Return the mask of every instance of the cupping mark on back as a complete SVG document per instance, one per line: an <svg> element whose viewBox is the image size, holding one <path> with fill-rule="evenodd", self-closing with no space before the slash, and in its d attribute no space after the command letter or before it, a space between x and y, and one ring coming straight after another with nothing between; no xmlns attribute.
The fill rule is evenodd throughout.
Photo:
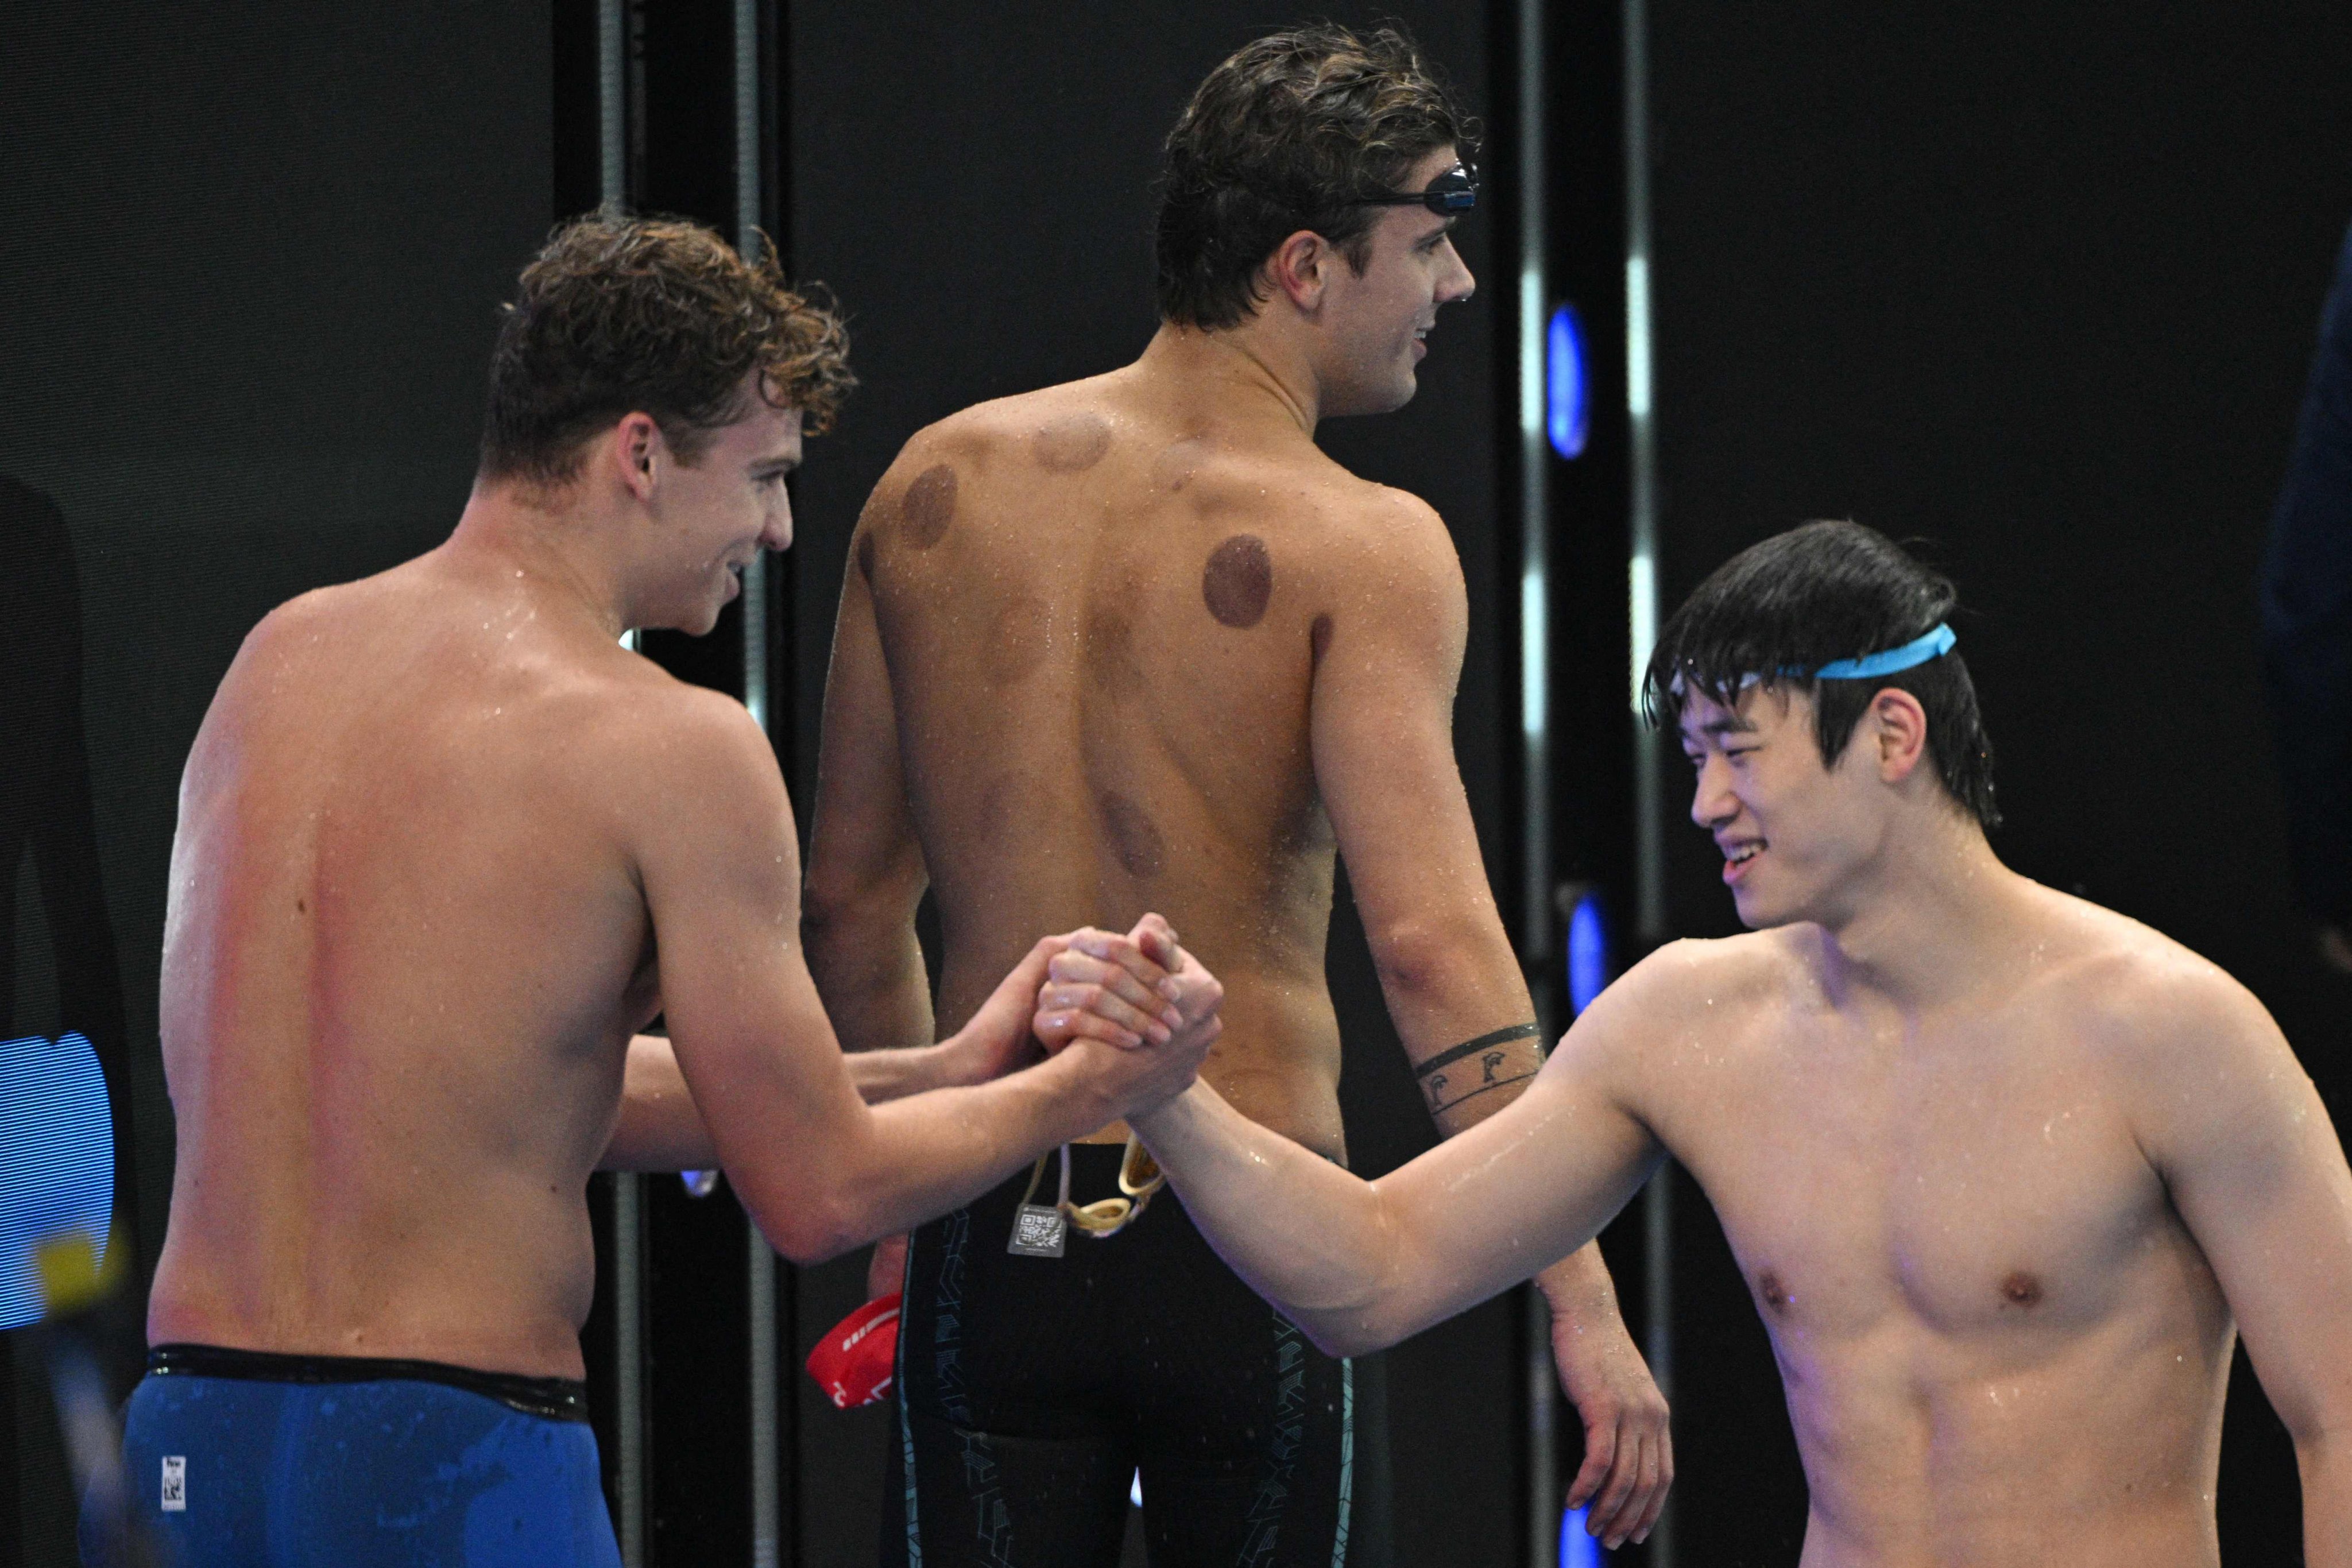
<svg viewBox="0 0 2352 1568"><path fill-rule="evenodd" d="M1034 673L1045 657L1050 639L1051 610L1042 596L1026 591L1017 593L995 612L991 639L982 657L991 685L1008 687Z"/></svg>
<svg viewBox="0 0 2352 1568"><path fill-rule="evenodd" d="M1252 628L1263 619L1270 600L1273 580L1270 556L1262 538L1245 534L1228 537L1213 550L1202 573L1202 599L1212 615L1222 624L1235 628Z"/></svg>
<svg viewBox="0 0 2352 1568"><path fill-rule="evenodd" d="M1119 862L1129 875L1139 879L1158 876L1166 862L1166 845L1160 831L1138 804L1114 790L1097 791L1097 805Z"/></svg>
<svg viewBox="0 0 2352 1568"><path fill-rule="evenodd" d="M1031 439L1035 460L1050 472L1076 473L1095 465L1108 451L1113 434L1108 422L1098 413L1080 413L1059 418L1039 429Z"/></svg>
<svg viewBox="0 0 2352 1568"><path fill-rule="evenodd" d="M1132 690L1140 681L1140 672L1133 646L1133 623L1125 611L1114 604L1097 603L1088 608L1085 623L1083 658L1089 677L1098 688L1115 695ZM1134 589L1123 590L1127 601L1131 601Z"/></svg>
<svg viewBox="0 0 2352 1568"><path fill-rule="evenodd" d="M929 467L909 485L900 503L900 527L908 544L925 550L937 545L944 538L955 512L958 484L955 469L945 463Z"/></svg>

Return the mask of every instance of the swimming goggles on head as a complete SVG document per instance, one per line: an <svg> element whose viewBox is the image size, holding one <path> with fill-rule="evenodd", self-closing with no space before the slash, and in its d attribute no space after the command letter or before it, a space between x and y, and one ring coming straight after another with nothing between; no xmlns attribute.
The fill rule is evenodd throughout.
<svg viewBox="0 0 2352 1568"><path fill-rule="evenodd" d="M1475 168L1470 165L1459 163L1433 178L1422 192L1395 192L1359 198L1356 204L1393 205L1422 205L1439 216L1451 216L1475 210L1479 188Z"/></svg>
<svg viewBox="0 0 2352 1568"><path fill-rule="evenodd" d="M1798 668L1783 669L1783 675L1816 679L1871 679L1917 667L1940 656L1956 645L1956 636L1948 624L1939 623L1924 635L1901 646L1856 657L1832 661L1810 671Z"/></svg>

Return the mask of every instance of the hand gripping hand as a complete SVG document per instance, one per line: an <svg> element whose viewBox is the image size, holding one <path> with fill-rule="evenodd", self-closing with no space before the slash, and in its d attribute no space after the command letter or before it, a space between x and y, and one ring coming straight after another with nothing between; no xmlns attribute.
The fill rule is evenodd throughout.
<svg viewBox="0 0 2352 1568"><path fill-rule="evenodd" d="M1103 1066L1126 1114L1156 1105L1187 1088L1221 1030L1222 985L1177 944L1164 919L1149 914L1125 936L1087 928L1073 933L1048 964L1048 978L1038 993L1034 1031L1048 1049L1118 1047Z"/></svg>

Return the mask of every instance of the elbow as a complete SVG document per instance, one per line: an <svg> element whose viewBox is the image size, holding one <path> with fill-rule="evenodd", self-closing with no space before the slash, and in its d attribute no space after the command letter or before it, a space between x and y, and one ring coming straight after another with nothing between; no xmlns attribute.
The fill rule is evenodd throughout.
<svg viewBox="0 0 2352 1568"><path fill-rule="evenodd" d="M1355 1312L1310 1312L1298 1314L1293 1319L1320 1352L1332 1358L1346 1359L1370 1354L1391 1347L1402 1336L1388 1333L1371 1313Z"/></svg>
<svg viewBox="0 0 2352 1568"><path fill-rule="evenodd" d="M1437 1001L1458 993L1475 979L1481 946L1477 932L1460 921L1411 915L1388 922L1371 935L1370 945L1382 988L1392 1007Z"/></svg>
<svg viewBox="0 0 2352 1568"><path fill-rule="evenodd" d="M770 1202L754 1210L753 1218L763 1237L779 1254L796 1266L811 1266L831 1260L876 1238L861 1216L836 1196L825 1195L786 1203Z"/></svg>

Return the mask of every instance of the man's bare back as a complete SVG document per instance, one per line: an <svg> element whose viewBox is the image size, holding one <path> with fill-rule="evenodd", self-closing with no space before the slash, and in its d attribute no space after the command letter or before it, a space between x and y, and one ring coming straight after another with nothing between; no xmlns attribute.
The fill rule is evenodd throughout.
<svg viewBox="0 0 2352 1568"><path fill-rule="evenodd" d="M1175 405L1134 369L973 408L915 438L877 489L856 534L844 615L872 618L898 711L898 760L943 922L942 1020L960 1021L985 995L1015 933L1040 920L1122 926L1147 908L1161 910L1223 984L1228 1034L1203 1071L1246 1113L1336 1157L1344 1151L1336 1097L1340 1047L1323 967L1337 841L1316 778L1311 708L1318 662L1385 606L1381 579L1457 572L1442 524L1419 502L1349 475L1290 425L1286 439L1204 408Z"/></svg>
<svg viewBox="0 0 2352 1568"><path fill-rule="evenodd" d="M682 685L615 643L635 611L705 631L753 549L790 539L781 486L763 476L798 461L798 411L770 411L727 428L705 466L648 461L643 483L676 493L660 533L633 518L627 444L660 444L651 420L633 413L606 445L601 503L559 517L505 489L478 489L450 544L374 580L308 595L274 613L249 637L202 727L186 772L167 925L161 1024L179 1133L173 1209L150 1306L152 1340L302 1354L428 1360L492 1371L575 1377L593 1269L583 1184L592 1169L722 1166L770 1240L796 1260L818 1259L950 1207L1139 1095L1171 1092L1214 1034L1213 980L1170 977L1118 938L1133 971L1169 987L1151 1051L1120 1051L1086 1040L1032 1071L1000 1078L1031 1051L1030 1018L1052 943L1029 947L954 1040L845 1063L796 946L798 868L790 806L764 735L732 699ZM670 1040L631 1038L658 1010L669 1018Z"/></svg>
<svg viewBox="0 0 2352 1568"><path fill-rule="evenodd" d="M583 1188L614 1131L627 1040L658 1009L648 923L618 825L656 802L635 800L625 760L646 742L642 721L665 709L725 700L686 687L590 628L545 618L524 585L425 559L366 581L308 594L273 613L249 637L199 732L184 784L167 930L161 1024L180 1138L173 1226L156 1276L152 1337L321 1354L429 1358L536 1375L580 1376L577 1330L589 1307L594 1265Z"/></svg>

